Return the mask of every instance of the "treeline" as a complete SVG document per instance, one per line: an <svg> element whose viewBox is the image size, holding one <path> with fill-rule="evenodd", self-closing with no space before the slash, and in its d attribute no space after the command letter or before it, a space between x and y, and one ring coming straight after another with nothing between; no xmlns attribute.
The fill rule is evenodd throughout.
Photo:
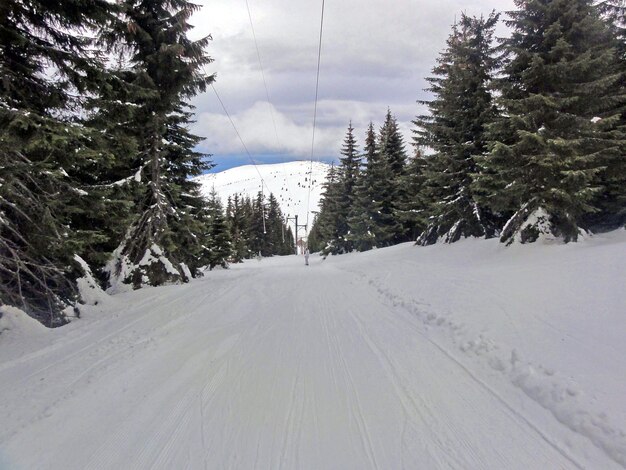
<svg viewBox="0 0 626 470"><path fill-rule="evenodd" d="M626 57L625 10L621 1L605 1L595 4L589 0L516 0L517 10L508 13L506 23L512 35L496 42L493 37L499 14L479 18L463 15L453 29L428 81L433 99L424 103L429 112L414 119L413 154L409 157L390 111L378 133L370 123L362 153L358 148L351 125L348 129L338 166L331 170L309 243L311 249L333 254L385 246L414 239L423 246L441 241L451 243L465 237L499 237L504 244L533 242L543 236L574 242L583 232L614 229L626 225Z"/></svg>
<svg viewBox="0 0 626 470"><path fill-rule="evenodd" d="M291 228L287 226L278 202L272 193L266 202L263 192L258 192L256 198L252 199L248 196L243 197L238 194L229 197L226 208L226 216L228 223L230 240L232 240L232 261L237 262L259 256L288 255L293 254L295 249L295 240ZM211 200L216 199L212 195Z"/></svg>
<svg viewBox="0 0 626 470"><path fill-rule="evenodd" d="M203 67L213 60L204 51L211 37L190 41L188 20L198 6L183 0L152 0L148 2L95 0L61 0L54 2L0 1L0 303L18 306L51 327L66 322L67 308L79 300L75 280L83 274L80 261L85 260L104 287L128 283L134 287L184 281L201 274L200 267L222 265L230 255L228 240L222 236L216 201L209 205L201 196L198 185L190 179L211 167L206 156L194 150L202 139L189 131L193 111L188 100L211 85L215 76L205 74Z"/></svg>

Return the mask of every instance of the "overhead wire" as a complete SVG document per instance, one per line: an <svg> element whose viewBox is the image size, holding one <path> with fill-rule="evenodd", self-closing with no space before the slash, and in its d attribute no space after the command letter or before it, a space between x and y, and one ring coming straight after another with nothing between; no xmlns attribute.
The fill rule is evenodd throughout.
<svg viewBox="0 0 626 470"><path fill-rule="evenodd" d="M261 181L261 192L263 197L263 186L268 190L268 194L271 194L263 177L258 167L256 162L253 158L241 136L232 118L213 83L210 84L223 110L231 124L250 161L251 161L254 167L258 174ZM263 223L264 233L266 233L265 220L264 209L262 204L263 218Z"/></svg>
<svg viewBox="0 0 626 470"><path fill-rule="evenodd" d="M252 18L251 12L248 0L245 0L248 16L250 24L258 61L264 86L271 117L275 134L277 144L280 144L280 140L278 134L276 123L273 110L273 106L270 97L263 67L260 52Z"/></svg>
<svg viewBox="0 0 626 470"><path fill-rule="evenodd" d="M260 50L257 39L251 12L248 0L245 0L246 7L250 24L253 39L263 83L267 100L269 110L276 140L277 148L281 148L281 144L274 114L274 107L271 100L263 66L261 58ZM288 194L290 196L294 194L291 189L288 178L284 172L283 175ZM286 164L284 157L280 159Z"/></svg>
<svg viewBox="0 0 626 470"><path fill-rule="evenodd" d="M310 163L309 180L307 202L307 212L306 223L307 231L309 228L310 200L312 186L313 166L313 162L315 143L315 136L317 116L317 110L319 91L319 81L320 71L321 55L323 35L325 0L322 0L319 36L318 54L316 80L315 95L314 107L313 124L312 137Z"/></svg>

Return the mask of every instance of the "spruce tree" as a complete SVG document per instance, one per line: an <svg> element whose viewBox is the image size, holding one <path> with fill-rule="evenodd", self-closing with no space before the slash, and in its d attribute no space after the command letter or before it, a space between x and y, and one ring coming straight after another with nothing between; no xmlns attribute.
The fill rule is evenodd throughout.
<svg viewBox="0 0 626 470"><path fill-rule="evenodd" d="M262 191L259 191L255 199L249 203L250 205L249 243L248 244L253 256L270 256L270 253L267 242L267 231L266 204L264 195Z"/></svg>
<svg viewBox="0 0 626 470"><path fill-rule="evenodd" d="M400 178L399 183L403 196L402 200L398 203L395 213L398 220L402 225L407 239L413 241L417 240L418 236L424 231L427 225L426 217L428 204L425 197L424 186L426 182L425 170L427 163L420 150L416 147L415 154L408 160L404 174Z"/></svg>
<svg viewBox="0 0 626 470"><path fill-rule="evenodd" d="M385 160L389 170L388 178L386 184L390 187L389 200L382 203L383 209L389 211L390 218L394 218L392 243L398 243L406 240L404 227L399 222L399 217L398 213L402 210L401 206L406 202L407 198L401 180L405 173L407 156L404 146L404 142L399 130L396 119L391 113L390 109L388 109L384 123L380 130L378 140L378 153L384 161Z"/></svg>
<svg viewBox="0 0 626 470"><path fill-rule="evenodd" d="M127 0L122 4L124 21L116 32L132 51L132 68L137 76L135 84L151 92L140 103L137 118L140 124L138 140L143 172L147 185L138 206L138 214L126 237L118 248L110 269L113 281L131 282L136 288L143 284L157 285L167 282L186 280L188 271L194 276L199 274L198 266L203 250L203 204L197 184L189 181L189 176L194 176L206 168L202 155L193 150L200 139L189 132L190 114L186 100L203 91L215 78L202 73L203 66L212 61L204 52L210 36L193 42L186 36L191 28L187 20L199 7L184 0L157 0L150 2Z"/></svg>
<svg viewBox="0 0 626 470"><path fill-rule="evenodd" d="M348 221L354 208L356 196L355 192L361 164L361 157L358 153L356 139L350 122L341 151L340 163L337 167L331 166L326 181L323 185L322 201L320 207L320 211L313 224L312 232L313 248L326 254L336 254L349 252L353 250L353 243L349 236L350 229Z"/></svg>
<svg viewBox="0 0 626 470"><path fill-rule="evenodd" d="M231 241L232 241L233 252L232 256L235 263L239 263L249 257L249 253L247 237L248 229L247 225L249 221L245 218L243 202L239 195L237 194L228 199L226 215L229 223Z"/></svg>
<svg viewBox="0 0 626 470"><path fill-rule="evenodd" d="M427 79L431 85L428 90L434 95L433 101L422 101L429 109L429 115L418 116L415 122L415 145L432 149L434 153L425 159L424 175L425 183L421 189L421 199L427 203L424 214L429 223L418 239L420 245L434 244L440 239L450 244L466 237L492 237L495 233L495 222L488 210L476 201L471 185L473 176L478 173L476 158L482 156L487 150L487 126L493 122L497 114L490 91L492 75L498 64L491 39L499 16L493 12L488 18L471 18L463 14L459 24L455 24L447 42L447 47L438 59L438 64L433 70L433 77Z"/></svg>
<svg viewBox="0 0 626 470"><path fill-rule="evenodd" d="M584 215L596 211L595 202L604 189L598 179L606 163L623 148L621 137L613 135L610 124L620 118L616 111L624 101L613 85L619 80L616 51L609 29L591 0L515 0L519 10L509 13L510 19L507 24L514 32L503 44L507 52L500 89L503 117L493 128L492 152L480 162L481 174L475 183L482 201L496 211L512 214L502 232L501 240L507 244L517 240L523 243L532 242L544 235L568 241L577 241ZM602 117L599 126L595 117Z"/></svg>
<svg viewBox="0 0 626 470"><path fill-rule="evenodd" d="M352 211L348 219L350 230L348 238L353 244L354 248L359 251L365 251L375 247L391 246L394 239L400 231L400 226L393 214L393 200L394 192L393 183L394 177L388 160L381 155L373 125L371 122L366 133L364 158L366 159L366 166L356 185L356 196Z"/></svg>
<svg viewBox="0 0 626 470"><path fill-rule="evenodd" d="M231 236L229 230L229 225L220 199L214 187L209 195L207 209L208 236L206 238L208 243L207 250L208 265L211 270L217 266L227 268L229 260L233 253Z"/></svg>
<svg viewBox="0 0 626 470"><path fill-rule="evenodd" d="M361 167L361 157L359 154L356 140L354 136L354 130L350 121L341 151L340 163L337 200L337 239L335 243L339 252L349 252L353 250L353 245L348 236L350 230L348 220L351 211L355 203L356 196L355 192Z"/></svg>
<svg viewBox="0 0 626 470"><path fill-rule="evenodd" d="M315 232L319 235L319 239L323 246L321 250L324 255L341 253L341 247L339 243L340 238L341 208L341 201L343 194L343 189L341 175L341 170L333 164L329 170L327 178L322 186L323 190L319 213L316 218L315 223Z"/></svg>
<svg viewBox="0 0 626 470"><path fill-rule="evenodd" d="M613 229L620 226L626 227L626 149L622 143L612 152L607 152L604 159L602 171L598 174L594 183L602 188L593 203L597 211L585 215L585 224L595 231L601 231ZM622 0L606 0L598 3L598 7L615 39L619 63L620 79L613 84L613 93L622 94L626 86L626 2ZM623 142L626 129L626 104L622 101L621 106L617 103L617 109L610 112L606 116L598 115L595 120L597 126L612 133L615 140Z"/></svg>
<svg viewBox="0 0 626 470"><path fill-rule="evenodd" d="M320 233L318 221L319 217L319 213L315 215L313 220L311 229L308 234L307 239L307 246L311 253L316 253L321 251L325 246Z"/></svg>
<svg viewBox="0 0 626 470"><path fill-rule="evenodd" d="M74 175L89 164L89 158L96 157L87 146L92 136L77 117L85 94L95 90L102 78L100 60L91 52L93 31L110 20L113 6L105 1L62 0L46 4L16 0L3 0L0 7L0 302L18 306L51 327L65 322L62 310L76 299L72 265L74 256L99 240L97 231L78 232L73 230L71 218L90 207L82 199L91 196L81 189L82 182ZM54 70L56 76L50 77L49 70Z"/></svg>
<svg viewBox="0 0 626 470"><path fill-rule="evenodd" d="M277 200L272 193L269 194L267 206L267 220L266 224L267 236L267 246L266 251L269 256L283 254L283 248L284 226L283 217Z"/></svg>

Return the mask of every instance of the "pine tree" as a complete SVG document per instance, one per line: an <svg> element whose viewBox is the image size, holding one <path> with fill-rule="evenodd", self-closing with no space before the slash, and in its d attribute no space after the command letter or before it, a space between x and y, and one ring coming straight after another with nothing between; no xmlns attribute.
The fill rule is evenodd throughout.
<svg viewBox="0 0 626 470"><path fill-rule="evenodd" d="M110 269L112 278L132 283L136 287L146 283L156 285L171 281L187 280L188 266L192 275L198 275L198 259L202 257L203 244L202 235L204 226L202 202L197 185L188 179L206 168L202 155L192 150L200 139L189 132L190 112L185 100L204 90L215 78L201 74L202 67L212 60L203 52L211 37L192 42L187 36L190 26L187 20L199 7L184 0L143 2L126 0L122 5L125 22L116 32L132 50L132 67L137 76L136 85L153 92L140 103L137 117L141 125L139 129L139 149L147 185L139 205L139 213L127 236L118 248Z"/></svg>
<svg viewBox="0 0 626 470"><path fill-rule="evenodd" d="M415 145L432 149L434 153L426 158L426 164L423 170L426 183L422 187L421 198L427 202L425 213L429 224L417 240L420 245L435 244L440 238L449 244L465 237L492 237L495 233L494 219L486 208L478 204L471 187L472 175L478 173L476 158L482 156L487 150L486 127L494 121L496 113L490 90L493 73L498 64L492 44L492 36L499 16L493 13L487 18L471 18L463 14L460 23L454 25L445 50L440 56L432 77L428 79L431 86L428 90L436 97L431 101L422 101L429 108L430 114L416 117Z"/></svg>
<svg viewBox="0 0 626 470"><path fill-rule="evenodd" d="M624 100L613 87L619 76L613 38L591 0L515 0L519 10L510 13L508 24L514 32L503 44L507 51L501 84L503 118L493 128L492 153L480 162L482 174L475 185L483 201L495 211L513 214L503 229L501 240L506 243L536 241L542 234L568 241L577 241L584 215L596 210L594 202L603 189L598 183L598 177L607 161L622 148L621 138L615 138L608 123L620 118L614 111ZM594 117L604 117L598 126Z"/></svg>
<svg viewBox="0 0 626 470"><path fill-rule="evenodd" d="M404 174L400 177L399 184L404 198L398 203L395 213L398 220L402 225L407 239L413 241L417 240L418 236L424 231L427 225L426 217L428 204L424 194L424 186L426 182L425 169L427 164L425 159L417 147L416 148L415 154L407 163Z"/></svg>
<svg viewBox="0 0 626 470"><path fill-rule="evenodd" d="M311 229L308 234L307 241L307 246L311 253L316 253L321 251L325 246L324 242L320 233L318 221L319 217L319 213L315 215L313 220Z"/></svg>
<svg viewBox="0 0 626 470"><path fill-rule="evenodd" d="M107 1L62 0L54 3L29 3L19 0L4 0L0 6L0 148L0 302L18 306L51 327L66 322L62 310L76 298L72 267L74 255L100 239L96 231L80 232L72 230L72 217L85 210L84 193L74 175L87 164L85 160L93 156L87 145L91 133L81 126L76 116L85 93L94 91L102 78L101 64L90 51L93 41L89 36L95 29L110 20L112 7ZM52 69L56 72L54 78L45 72Z"/></svg>
<svg viewBox="0 0 626 470"><path fill-rule="evenodd" d="M239 195L236 194L228 200L226 216L229 223L230 231L230 236L232 241L233 251L233 261L239 263L249 257L249 252L247 236L249 220L245 216L244 204Z"/></svg>
<svg viewBox="0 0 626 470"><path fill-rule="evenodd" d="M322 199L320 203L320 209L314 223L314 229L323 246L321 250L324 255L332 254L334 255L341 252L341 247L339 243L340 236L341 210L341 200L343 195L343 191L341 175L341 170L333 164L329 170L327 178L323 185Z"/></svg>
<svg viewBox="0 0 626 470"><path fill-rule="evenodd" d="M227 268L229 260L233 254L232 243L228 224L221 201L214 187L209 195L207 208L208 236L206 237L208 241L208 265L211 270L217 266Z"/></svg>
<svg viewBox="0 0 626 470"><path fill-rule="evenodd" d="M249 239L248 246L249 246L253 256L259 255L264 256L270 256L271 252L269 250L267 242L267 233L266 204L264 195L262 191L259 191L255 200L251 202L251 209L249 229Z"/></svg>
<svg viewBox="0 0 626 470"><path fill-rule="evenodd" d="M386 160L390 173L387 177L388 179L386 183L390 188L389 201L383 202L383 208L387 208L388 203L390 216L397 222L394 223L392 243L398 243L406 240L404 227L399 222L398 212L402 210L401 207L407 200L407 195L403 193L404 188L401 182L402 178L405 174L407 156L405 151L403 139L401 135L395 118L388 108L384 123L380 130L378 140L378 152L383 160Z"/></svg>
<svg viewBox="0 0 626 470"><path fill-rule="evenodd" d="M313 224L312 233L313 247L309 246L309 250L323 251L324 254L336 254L349 252L353 250L353 243L349 236L350 229L348 221L354 206L356 197L355 192L361 164L361 157L358 153L356 141L351 123L350 122L342 148L339 167L331 166L328 176L324 184L320 211Z"/></svg>
<svg viewBox="0 0 626 470"><path fill-rule="evenodd" d="M285 226L285 240L283 246L283 255L290 255L294 253L295 247L295 239L293 233L290 226Z"/></svg>
<svg viewBox="0 0 626 470"><path fill-rule="evenodd" d="M266 253L271 256L283 254L283 249L284 223L282 214L278 202L272 193L269 194L267 206L267 219L266 223L267 237L267 244Z"/></svg>
<svg viewBox="0 0 626 470"><path fill-rule="evenodd" d="M381 155L373 125L371 122L366 135L364 157L366 161L366 166L356 186L356 196L352 211L348 219L350 234L348 238L353 244L354 248L359 251L365 251L375 247L392 246L394 238L400 231L399 223L395 220L393 212L393 201L394 189L392 185L394 177L388 160Z"/></svg>
<svg viewBox="0 0 626 470"><path fill-rule="evenodd" d="M349 252L353 250L353 244L348 237L350 229L348 221L351 211L355 203L356 196L355 192L361 168L361 157L359 154L356 140L354 136L354 130L350 121L341 151L340 164L340 168L338 172L339 185L337 197L337 239L335 243L338 252Z"/></svg>
<svg viewBox="0 0 626 470"><path fill-rule="evenodd" d="M602 188L593 204L598 210L585 216L585 222L592 230L601 231L622 226L626 227L626 149L621 143L618 149L605 155L602 171L597 175L594 184ZM613 93L622 94L626 84L626 2L622 0L599 1L598 7L606 21L615 39L619 63L618 67L621 76L613 85ZM607 116L597 115L596 125L606 131L610 131L617 141L623 141L626 130L626 103L622 102L616 109L611 111ZM605 119L612 115L613 119Z"/></svg>

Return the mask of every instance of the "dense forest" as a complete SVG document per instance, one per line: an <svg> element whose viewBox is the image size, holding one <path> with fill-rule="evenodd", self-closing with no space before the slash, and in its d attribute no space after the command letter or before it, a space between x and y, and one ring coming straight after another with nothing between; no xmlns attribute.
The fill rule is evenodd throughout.
<svg viewBox="0 0 626 470"><path fill-rule="evenodd" d="M204 199L192 178L211 168L210 157L196 150L202 139L189 131L194 115L191 99L209 88L216 78L203 70L212 60L205 51L212 37L191 41L189 19L199 7L185 0L61 0L57 2L3 0L0 4L0 303L19 307L49 326L59 326L81 312L77 278L92 274L101 287L157 285L187 281L208 269L251 257L290 253L295 242L273 195L220 201L215 194ZM424 103L429 111L415 118L413 141L406 145L390 109L380 129L368 126L363 147L359 147L352 124L348 127L339 165L331 169L321 207L309 237L310 250L336 254L416 240L421 245L470 237L500 237L504 243L531 242L546 235L574 242L583 231L609 230L626 224L626 38L621 1L561 0L516 0L517 10L505 15L511 35L499 41L493 37L499 14L478 18L464 16L455 24L428 82L432 100Z"/></svg>
<svg viewBox="0 0 626 470"><path fill-rule="evenodd" d="M205 200L200 194L199 185L190 179L211 168L210 157L195 150L202 138L188 131L194 115L188 100L207 89L215 77L204 72L204 66L213 60L204 52L211 38L189 40L189 18L200 7L184 0L157 0L149 1L63 0L55 3L8 0L0 3L0 222L0 303L15 305L49 326L64 324L71 315L80 314L79 299L76 282L88 265L103 287L126 284L136 287L186 281L201 274L203 267L213 267L260 252L266 255L284 253L284 247L275 245L274 232L282 233L286 227L277 226L275 200L243 204L254 218L251 222L229 206L228 218L218 199ZM252 241L248 225L267 227Z"/></svg>
<svg viewBox="0 0 626 470"><path fill-rule="evenodd" d="M626 43L623 1L552 0L516 0L518 10L507 13L505 21L511 36L498 40L493 36L500 14L477 18L463 15L454 26L428 81L432 100L420 103L429 111L413 120L412 152L408 152L393 115L389 111L378 133L370 123L362 152L349 125L338 166L331 169L309 242L311 250L331 254L359 251L415 240L421 245L455 242L466 237L499 237L504 244L533 242L546 237L567 242L576 241L583 233L612 230L626 225Z"/></svg>

